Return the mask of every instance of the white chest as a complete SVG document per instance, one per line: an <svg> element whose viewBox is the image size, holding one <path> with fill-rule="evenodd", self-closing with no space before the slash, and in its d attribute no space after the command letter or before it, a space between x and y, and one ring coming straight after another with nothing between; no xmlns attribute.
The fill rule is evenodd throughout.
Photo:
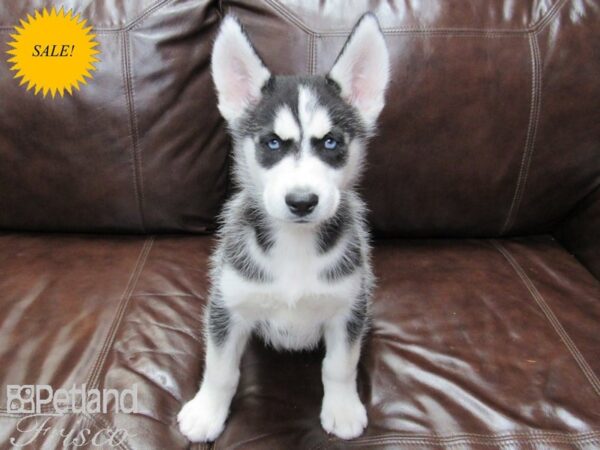
<svg viewBox="0 0 600 450"><path fill-rule="evenodd" d="M220 289L226 306L242 320L247 321L257 326L260 333L275 346L294 349L307 347L315 344L320 339L323 323L338 314L346 314L360 288L360 272L333 283L324 280L321 273L341 256L335 249L321 256L316 248L313 234L299 233L293 236L280 237L266 255L257 248L253 250L253 256L271 277L272 281L263 283L248 280L231 267L224 267L220 279Z"/></svg>

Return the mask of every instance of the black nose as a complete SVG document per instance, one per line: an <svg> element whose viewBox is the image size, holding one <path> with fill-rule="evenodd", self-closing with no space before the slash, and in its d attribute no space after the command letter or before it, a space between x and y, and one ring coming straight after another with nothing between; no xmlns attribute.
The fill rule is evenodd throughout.
<svg viewBox="0 0 600 450"><path fill-rule="evenodd" d="M313 211L315 207L318 203L318 197L316 194L308 192L294 192L286 195L285 197L285 201L289 208L291 212L300 217L307 215Z"/></svg>

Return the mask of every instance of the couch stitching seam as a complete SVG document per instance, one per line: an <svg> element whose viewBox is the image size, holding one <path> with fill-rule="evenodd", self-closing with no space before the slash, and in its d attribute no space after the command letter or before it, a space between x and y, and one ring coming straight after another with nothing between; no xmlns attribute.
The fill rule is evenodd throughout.
<svg viewBox="0 0 600 450"><path fill-rule="evenodd" d="M176 0L157 0L154 4L150 6L137 17L133 19L128 23L122 25L122 26L111 28L110 27L94 29L94 32L98 32L99 34L117 32L127 31L132 30L143 22L147 18L160 9L170 3L172 3Z"/></svg>
<svg viewBox="0 0 600 450"><path fill-rule="evenodd" d="M557 2L546 15L546 16L540 19L535 25L531 27L531 31L536 34L540 32L554 19L557 14L567 2L567 0L563 0Z"/></svg>
<svg viewBox="0 0 600 450"><path fill-rule="evenodd" d="M77 416L82 419L81 421L80 430L89 428L88 427L88 425L91 426L97 426L90 417L85 416L87 415L82 414Z"/></svg>
<svg viewBox="0 0 600 450"><path fill-rule="evenodd" d="M187 297L196 298L201 300L205 300L204 296L191 293L182 293L178 292L172 293L167 292L167 293L140 292L131 296L135 297L142 297L146 296L157 297Z"/></svg>
<svg viewBox="0 0 600 450"><path fill-rule="evenodd" d="M513 449L515 444L521 444L525 443L533 445L544 444L563 444L574 445L581 444L585 445L600 442L600 438L596 437L587 439L577 439L573 440L569 439L564 440L551 438L547 439L525 439L524 441L520 439L496 441L494 440L481 440L461 439L453 442L429 440L391 439L387 439L367 441L362 441L359 443L351 443L349 446L353 447L358 445L365 446L384 444L400 444L416 446L427 445L434 445L446 449L460 447L464 446L465 444L491 446L498 449Z"/></svg>
<svg viewBox="0 0 600 450"><path fill-rule="evenodd" d="M306 59L307 70L308 74L312 74L312 69L311 64L312 66L312 43L315 37L311 34L307 34L307 49L308 47Z"/></svg>
<svg viewBox="0 0 600 450"><path fill-rule="evenodd" d="M538 33L543 30L567 1L568 0L562 0L562 2L557 2L551 10L543 17L531 26L520 29L489 29L491 30L472 28L404 28L400 27L383 29L383 34L397 34L414 33L425 34L441 32L450 35L454 35L454 33L474 33L478 35L485 35L492 34L498 35L509 34ZM309 34L316 34L328 37L339 36L347 36L351 30L318 31L313 30L305 25L297 15L287 9L276 0L266 0L267 4L284 16L303 31ZM169 3L175 0L159 0L131 21L119 27L111 28L94 28L94 33L99 34L127 31L133 29L149 16ZM0 26L0 33L14 30L14 26ZM492 37L501 37L499 36L489 36Z"/></svg>
<svg viewBox="0 0 600 450"><path fill-rule="evenodd" d="M144 197L143 179L142 170L141 157L139 149L139 134L137 112L135 106L135 100L130 59L131 45L128 32L122 32L123 72L123 78L128 111L131 146L133 176L134 192L138 209L141 232L145 232Z"/></svg>
<svg viewBox="0 0 600 450"><path fill-rule="evenodd" d="M133 30L147 18L160 9L170 3L174 3L176 0L159 0L152 6L151 6L137 18L133 20L125 26L125 30Z"/></svg>
<svg viewBox="0 0 600 450"><path fill-rule="evenodd" d="M529 35L529 43L532 72L531 83L531 89L530 110L525 143L520 165L518 177L510 207L500 233L502 235L506 233L513 224L518 213L528 176L532 158L535 147L535 142L539 120L541 99L541 69L539 49L537 43L537 39L535 34L531 33Z"/></svg>
<svg viewBox="0 0 600 450"><path fill-rule="evenodd" d="M268 5L282 16L287 19L303 31L309 34L314 34L313 30L312 30L301 21L295 14L290 11L285 7L278 2L273 0L265 0Z"/></svg>
<svg viewBox="0 0 600 450"><path fill-rule="evenodd" d="M383 28L382 33L387 36L396 35L423 35L431 37L443 36L444 37L469 37L492 38L499 38L503 37L514 38L518 38L529 33L529 31L521 31L515 32L498 30L472 29L453 29L449 28L429 29L425 28L421 29L413 28L399 29ZM351 31L340 31L318 32L313 33L322 37L347 37Z"/></svg>
<svg viewBox="0 0 600 450"><path fill-rule="evenodd" d="M553 432L531 433L518 433L502 435L485 435L473 433L466 433L442 436L434 436L416 435L412 437L408 435L399 435L377 436L356 439L344 443L350 446L354 446L374 444L386 444L399 443L413 445L424 445L431 444L448 448L465 444L491 445L504 447L525 441L532 444L564 443L567 444L600 442L600 432L593 429L592 431L583 433L567 433ZM322 442L313 447L313 450L323 449L328 447L327 442Z"/></svg>
<svg viewBox="0 0 600 450"><path fill-rule="evenodd" d="M317 47L319 40L322 37L318 34L315 35L314 43L313 62L313 66L315 74L317 70L318 57L317 59ZM326 70L331 70L331 67L327 67Z"/></svg>
<svg viewBox="0 0 600 450"><path fill-rule="evenodd" d="M523 34L536 33L540 31L551 21L566 2L568 0L563 0L554 4L552 8L541 18L528 27L515 29L485 29L462 27L464 28L428 28L402 27L382 28L383 34L394 34L415 33L424 34L440 32L447 33L466 33L506 35L507 34ZM278 0L265 0L266 3L286 18L303 31L310 34L315 34L329 37L338 36L347 36L351 30L343 30L321 31L310 28L299 16L283 4Z"/></svg>
<svg viewBox="0 0 600 450"><path fill-rule="evenodd" d="M574 342L564 328L552 310L543 297L539 292L533 282L509 251L496 240L491 240L492 245L499 251L512 267L526 287L535 301L565 345L588 381L596 394L600 397L600 382L592 369Z"/></svg>
<svg viewBox="0 0 600 450"><path fill-rule="evenodd" d="M313 75L316 73L316 68L317 56L316 58L317 48L316 41L318 37L318 36L314 34L312 35L311 44L311 69L310 74Z"/></svg>
<svg viewBox="0 0 600 450"><path fill-rule="evenodd" d="M117 27L99 27L97 28L93 27L93 32L96 34L104 34L116 32L116 33L132 29L138 25L144 20L158 10L167 4L176 1L174 0L157 0L154 4L150 5L147 9L141 12L139 16L135 17L129 22ZM0 26L0 33L7 31L13 31L15 26L4 25L6 26ZM91 21L91 17L84 17L86 20Z"/></svg>
<svg viewBox="0 0 600 450"><path fill-rule="evenodd" d="M596 430L592 430L582 433L542 432L518 432L506 434L488 435L477 433L463 433L451 434L443 436L435 436L417 435L413 437L404 435L390 436L376 436L356 439L354 442L358 443L366 441L377 440L384 440L388 438L392 439L423 440L452 440L461 439L484 440L491 441L527 438L540 439L561 439L563 440L596 439L600 437L600 431Z"/></svg>
<svg viewBox="0 0 600 450"><path fill-rule="evenodd" d="M135 287L136 286L153 244L155 238L151 237L145 241L129 279L118 306L117 311L108 332L103 345L85 385L91 388L97 387L99 374L104 364L107 355L111 348L115 338L116 333L123 318Z"/></svg>
<svg viewBox="0 0 600 450"><path fill-rule="evenodd" d="M533 445L544 444L563 444L572 445L581 444L585 445L600 442L599 436L585 439L567 439L563 440L550 438L546 439L542 438L528 439L523 440L521 439L497 440L461 439L452 442L444 441L427 440L393 439L386 439L367 441L361 441L358 443L350 443L352 447L359 445L363 446L367 445L390 444L400 444L417 446L426 445L434 445L446 449L460 447L464 446L465 444L490 446L501 449L513 449L515 444L521 444L525 443Z"/></svg>
<svg viewBox="0 0 600 450"><path fill-rule="evenodd" d="M83 417L85 417L101 432L105 434L105 430L110 430L113 436L117 434L115 429L101 417L86 413L82 413ZM118 442L117 447L126 450L132 450L125 439L122 441Z"/></svg>

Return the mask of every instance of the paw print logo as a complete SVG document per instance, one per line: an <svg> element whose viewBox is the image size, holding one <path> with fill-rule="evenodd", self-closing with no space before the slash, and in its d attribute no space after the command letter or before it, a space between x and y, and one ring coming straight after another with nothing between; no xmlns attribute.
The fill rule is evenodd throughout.
<svg viewBox="0 0 600 450"><path fill-rule="evenodd" d="M7 411L14 413L35 413L35 402L34 385L7 385Z"/></svg>

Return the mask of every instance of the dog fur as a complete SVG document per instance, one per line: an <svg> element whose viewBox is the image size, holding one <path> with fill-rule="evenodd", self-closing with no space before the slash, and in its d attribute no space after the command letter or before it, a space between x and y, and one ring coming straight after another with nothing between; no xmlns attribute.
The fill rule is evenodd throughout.
<svg viewBox="0 0 600 450"><path fill-rule="evenodd" d="M363 166L366 142L373 132L376 120L384 104L384 94L388 81L389 63L386 45L375 16L367 13L358 22L327 76L273 76L259 57L236 19L230 16L224 19L213 49L212 70L219 100L219 110L228 123L234 146L234 179L238 189L224 209L217 248L212 258L210 298L206 316L206 356L204 377L199 392L183 408L177 417L181 432L194 442L215 440L223 429L240 376L239 363L247 340L253 332L277 349L294 350L315 347L323 338L326 349L322 370L324 393L320 419L324 430L345 440L360 435L367 424L366 411L357 394L356 373L361 344L367 325L370 296L374 284L364 206L355 189Z"/></svg>

